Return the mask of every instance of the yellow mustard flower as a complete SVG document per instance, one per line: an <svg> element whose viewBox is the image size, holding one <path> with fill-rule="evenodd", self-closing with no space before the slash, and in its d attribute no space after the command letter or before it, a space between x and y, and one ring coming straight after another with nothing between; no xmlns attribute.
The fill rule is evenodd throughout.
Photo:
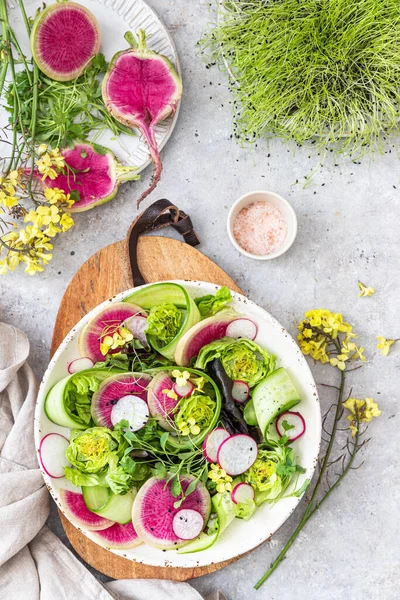
<svg viewBox="0 0 400 600"><path fill-rule="evenodd" d="M397 339L388 339L382 336L377 336L377 339L379 343L377 345L377 349L379 349L383 355L383 356L387 356L389 353L391 346L392 346L399 340Z"/></svg>
<svg viewBox="0 0 400 600"><path fill-rule="evenodd" d="M72 218L69 213L63 213L60 220L60 224L62 228L62 231L65 232L71 228L74 224L74 220Z"/></svg>
<svg viewBox="0 0 400 600"><path fill-rule="evenodd" d="M109 351L124 347L126 343L133 339L133 335L127 328L123 327L118 327L114 332L109 331L108 333L101 337L100 351L104 356L108 354Z"/></svg>
<svg viewBox="0 0 400 600"><path fill-rule="evenodd" d="M361 281L358 281L358 287L360 291L358 295L358 297L367 297L371 296L375 293L375 289L372 287L368 287L364 285Z"/></svg>
<svg viewBox="0 0 400 600"><path fill-rule="evenodd" d="M176 392L172 389L168 388L166 388L162 390L163 391L161 392L169 398L176 400L178 400L178 396Z"/></svg>
<svg viewBox="0 0 400 600"><path fill-rule="evenodd" d="M208 473L208 478L212 480L216 484L216 488L217 492L223 493L227 491L232 491L232 477L226 474L227 473L216 464L211 464L210 469Z"/></svg>
<svg viewBox="0 0 400 600"><path fill-rule="evenodd" d="M360 423L366 422L370 422L373 418L381 415L381 411L377 403L371 398L360 399L354 398L349 398L342 404L350 413L347 417L347 419L350 423L349 427L352 433L352 438L356 435Z"/></svg>
<svg viewBox="0 0 400 600"><path fill-rule="evenodd" d="M187 371L181 371L177 369L176 369L172 371L172 375L176 380L177 385L180 386L185 386L187 382L190 378L190 373Z"/></svg>
<svg viewBox="0 0 400 600"><path fill-rule="evenodd" d="M48 147L47 144L43 143L38 146L38 152L41 156L43 154L47 151Z"/></svg>

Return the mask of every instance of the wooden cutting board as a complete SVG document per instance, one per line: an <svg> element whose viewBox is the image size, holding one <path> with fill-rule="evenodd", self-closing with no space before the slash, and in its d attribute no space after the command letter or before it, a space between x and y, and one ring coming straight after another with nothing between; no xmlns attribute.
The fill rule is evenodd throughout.
<svg viewBox="0 0 400 600"><path fill-rule="evenodd" d="M52 356L67 334L85 314L105 300L125 290L133 287L132 276L126 258L126 240L109 245L96 253L83 264L72 279L62 299L55 324L51 349ZM185 243L166 237L151 236L140 238L138 244L138 261L139 267L146 282L154 282L173 279L202 280L226 286L235 291L242 292L232 279L216 264L196 249ZM68 538L77 553L90 565L102 573L116 579L135 578L151 578L183 581L211 573L233 562L232 560L214 564L204 567L184 568L147 566L116 555L104 549L90 540L71 524L60 511L61 521Z"/></svg>

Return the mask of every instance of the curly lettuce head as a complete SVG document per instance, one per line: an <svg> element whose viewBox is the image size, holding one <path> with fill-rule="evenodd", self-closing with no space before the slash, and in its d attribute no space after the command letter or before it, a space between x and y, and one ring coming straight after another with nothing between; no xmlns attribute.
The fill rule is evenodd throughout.
<svg viewBox="0 0 400 600"><path fill-rule="evenodd" d="M201 349L195 364L195 368L204 369L209 361L219 358L229 378L233 380L241 380L246 382L251 387L253 387L275 369L275 357L251 340L241 339L223 338L212 342Z"/></svg>
<svg viewBox="0 0 400 600"><path fill-rule="evenodd" d="M169 344L174 339L178 333L182 323L182 312L173 304L163 304L151 308L147 320L147 325L146 334L153 336L165 346Z"/></svg>
<svg viewBox="0 0 400 600"><path fill-rule="evenodd" d="M174 418L175 424L183 435L187 435L191 434L196 435L208 427L212 421L214 416L216 406L216 402L207 395L198 393L195 393L188 397L181 399L178 405L178 411Z"/></svg>
<svg viewBox="0 0 400 600"><path fill-rule="evenodd" d="M110 465L116 465L125 448L127 447L127 443L119 431L112 431L105 427L93 427L83 431L79 430L74 430L71 437L70 444L66 452L66 456L70 463L82 472L89 474L98 473Z"/></svg>

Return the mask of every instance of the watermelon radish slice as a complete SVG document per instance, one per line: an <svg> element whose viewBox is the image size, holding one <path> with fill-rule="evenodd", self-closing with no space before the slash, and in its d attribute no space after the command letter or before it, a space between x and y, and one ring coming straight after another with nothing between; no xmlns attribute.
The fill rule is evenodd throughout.
<svg viewBox="0 0 400 600"><path fill-rule="evenodd" d="M202 347L214 341L222 338L226 336L228 326L238 318L238 314L231 311L222 312L205 319L192 327L178 342L175 353L175 360L178 365L184 366L188 366L193 358L197 356Z"/></svg>
<svg viewBox="0 0 400 600"><path fill-rule="evenodd" d="M67 166L63 173L59 173L55 179L45 178L44 181L39 173L34 173L35 179L40 180L44 188L57 188L63 190L65 194L73 192L79 194L79 198L68 210L73 213L82 212L109 201L116 196L120 184L130 180L139 179L135 167L128 167L120 164L111 150L101 146L87 142L75 143L74 148L64 148L61 152Z"/></svg>
<svg viewBox="0 0 400 600"><path fill-rule="evenodd" d="M173 414L179 402L179 399L170 398L167 394L165 390L174 390L174 382L169 375L168 371L160 371L155 376L148 387L147 400L151 415L154 417L162 428L168 431L174 431L175 427L174 428Z"/></svg>
<svg viewBox="0 0 400 600"><path fill-rule="evenodd" d="M208 492L201 482L197 482L195 490L186 497L178 508L173 507L177 500L171 493L171 482L153 476L141 487L134 501L132 513L132 521L137 533L143 542L153 547L164 549L178 548L187 542L175 534L173 526L175 515L182 510L190 509L199 512L205 524L211 511L211 500ZM195 478L188 475L181 479L183 492Z"/></svg>
<svg viewBox="0 0 400 600"><path fill-rule="evenodd" d="M253 341L257 336L258 331L258 327L255 322L248 318L240 318L229 324L226 331L226 335L235 339L239 339L241 338L248 339Z"/></svg>
<svg viewBox="0 0 400 600"><path fill-rule="evenodd" d="M238 434L228 437L219 447L217 457L218 464L229 476L236 476L241 474L248 470L253 464L257 457L258 449L256 441L248 435L242 434Z"/></svg>
<svg viewBox="0 0 400 600"><path fill-rule="evenodd" d="M94 365L93 361L90 358L86 357L82 357L71 361L68 365L68 373L73 374L77 373L83 370L91 369Z"/></svg>
<svg viewBox="0 0 400 600"><path fill-rule="evenodd" d="M103 426L112 429L114 423L112 421L112 413L114 408L121 398L128 396L136 396L143 401L147 402L147 389L151 380L150 376L146 374L136 373L121 373L112 376L103 381L98 390L92 397L91 410L92 418L97 426Z"/></svg>
<svg viewBox="0 0 400 600"><path fill-rule="evenodd" d="M63 436L57 433L50 433L43 437L40 443L39 450L39 456L41 465L48 476L52 478L60 478L64 476L64 467L71 465L65 455L67 449L69 445L69 440Z"/></svg>
<svg viewBox="0 0 400 600"><path fill-rule="evenodd" d="M122 420L128 421L130 431L134 432L140 430L147 423L149 416L149 409L146 401L134 395L128 395L123 397L113 406L110 417L113 427Z"/></svg>
<svg viewBox="0 0 400 600"><path fill-rule="evenodd" d="M132 34L128 33L125 37L132 47L127 50L118 52L112 59L103 81L102 93L104 102L111 115L126 126L138 128L147 142L152 160L155 166L154 176L150 186L140 197L137 204L153 191L159 181L162 169L162 165L155 135L155 126L175 112L182 93L182 82L172 63L164 56L148 49L146 43L146 35L143 30L139 30L137 43Z"/></svg>
<svg viewBox="0 0 400 600"><path fill-rule="evenodd" d="M232 501L236 504L245 502L249 500L254 500L255 493L253 487L249 484L243 482L239 482L232 490L231 495Z"/></svg>
<svg viewBox="0 0 400 600"><path fill-rule="evenodd" d="M104 518L89 510L85 505L82 494L63 489L58 490L62 509L68 518L76 525L88 530L103 530L114 524L114 522Z"/></svg>
<svg viewBox="0 0 400 600"><path fill-rule="evenodd" d="M218 450L223 441L224 441L230 437L230 433L223 428L216 428L206 437L203 443L203 453L207 461L213 463L217 463L217 456Z"/></svg>
<svg viewBox="0 0 400 600"><path fill-rule="evenodd" d="M120 303L111 303L92 319L83 329L79 337L79 350L83 356L91 358L94 362L103 361L104 357L100 350L100 345L103 338L107 335L111 335L123 324L126 319L139 314L143 314L142 309L132 304Z"/></svg>
<svg viewBox="0 0 400 600"><path fill-rule="evenodd" d="M174 534L181 539L186 540L192 540L200 535L204 527L204 518L197 510L189 509L181 509L175 515L172 524Z"/></svg>
<svg viewBox="0 0 400 600"><path fill-rule="evenodd" d="M34 23L31 34L31 48L34 59L41 71L56 81L70 81L81 75L91 60L99 51L101 38L99 26L95 17L88 9L81 5L73 2L54 3L42 11Z"/></svg>
<svg viewBox="0 0 400 600"><path fill-rule="evenodd" d="M104 547L111 549L117 549L121 550L134 548L138 546L142 543L135 530L132 523L130 521L129 523L123 524L116 523L104 530L92 533L91 538L95 540L99 544Z"/></svg>

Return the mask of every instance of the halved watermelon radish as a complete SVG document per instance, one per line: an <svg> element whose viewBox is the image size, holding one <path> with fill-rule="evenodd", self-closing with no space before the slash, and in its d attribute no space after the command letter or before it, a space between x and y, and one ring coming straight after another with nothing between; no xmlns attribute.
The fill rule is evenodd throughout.
<svg viewBox="0 0 400 600"><path fill-rule="evenodd" d="M122 303L111 303L93 318L83 329L79 337L79 349L82 355L90 358L95 362L104 360L104 356L100 350L100 344L102 339L107 335L112 335L123 323L127 319L136 315L145 313L139 306L120 302Z"/></svg>
<svg viewBox="0 0 400 600"><path fill-rule="evenodd" d="M93 57L98 53L100 46L100 30L96 18L85 6L72 2L63 2L50 5L40 13L33 26L31 36L31 48L35 62L42 71L51 78L57 81L70 81L81 75Z"/></svg>
<svg viewBox="0 0 400 600"><path fill-rule="evenodd" d="M113 375L105 380L100 386L98 390L92 397L91 410L92 418L97 426L103 426L112 429L113 425L111 415L113 408L121 398L130 395L137 396L147 402L147 389L150 383L151 379L149 375L141 373L122 373Z"/></svg>
<svg viewBox="0 0 400 600"><path fill-rule="evenodd" d="M157 373L149 385L147 392L147 401L151 415L155 418L162 428L168 431L174 431L175 427L174 428L173 414L179 402L179 399L172 398L167 395L168 390L174 391L174 382L170 376L168 371L162 371Z"/></svg>
<svg viewBox="0 0 400 600"><path fill-rule="evenodd" d="M153 476L141 487L134 501L132 513L132 521L138 535L143 542L153 547L164 549L178 548L188 542L174 534L173 523L175 515L183 509L191 509L197 511L202 517L205 524L208 519L211 508L210 494L201 482L197 483L195 490L186 497L178 508L173 507L177 500L171 493L171 482L167 483L165 479L159 479ZM183 492L195 478L188 475L181 479Z"/></svg>
<svg viewBox="0 0 400 600"><path fill-rule="evenodd" d="M67 166L64 172L60 172L54 180L48 177L44 178L35 170L34 177L46 188L57 188L62 190L67 194L73 191L79 193L79 198L68 210L72 213L82 212L112 200L116 196L120 184L127 181L139 179L135 167L131 167L120 164L111 150L102 146L92 144L86 141L77 143L71 148L63 148L61 152Z"/></svg>
<svg viewBox="0 0 400 600"><path fill-rule="evenodd" d="M104 530L92 533L91 538L93 539L102 546L111 549L117 549L121 550L134 548L142 544L142 542L138 536L131 522L123 524L116 523Z"/></svg>
<svg viewBox="0 0 400 600"><path fill-rule="evenodd" d="M214 341L225 337L228 325L241 316L230 310L228 311L222 311L216 315L205 319L190 329L178 342L175 353L175 360L178 365L184 366L188 366L193 358L197 356L202 347Z"/></svg>
<svg viewBox="0 0 400 600"><path fill-rule="evenodd" d="M63 489L58 489L61 506L67 517L76 525L89 530L103 530L114 524L114 522L100 516L89 510L86 506L82 494Z"/></svg>

